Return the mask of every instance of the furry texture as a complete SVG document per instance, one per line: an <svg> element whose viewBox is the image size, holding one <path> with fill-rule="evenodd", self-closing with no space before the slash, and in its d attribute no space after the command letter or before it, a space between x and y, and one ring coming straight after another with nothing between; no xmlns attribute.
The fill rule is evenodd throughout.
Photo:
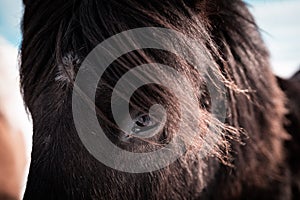
<svg viewBox="0 0 300 200"><path fill-rule="evenodd" d="M268 53L261 39L254 21L245 4L239 0L170 0L164 1L152 0L148 1L126 0L73 0L63 1L37 0L26 2L23 24L23 31L21 81L25 102L32 115L34 127L32 160L24 199L293 199L291 174L284 144L290 138L283 126L284 116L287 111L284 106L285 97L269 67ZM167 52L152 50L140 50L124 55L112 64L99 83L96 99L100 124L105 127L106 133L115 144L127 150L142 152L157 148L157 144L166 144L176 133L176 124L180 117L176 98L164 88L153 85L140 88L132 99L132 106L144 110L156 102L164 104L168 112L168 121L160 136L149 141L132 140L128 143L122 143L119 139L122 134L114 125L109 104L112 90L118 79L127 71L137 65L152 62L164 63L185 74L194 85L192 89L197 97L202 118L198 119L201 131L193 144L189 146L187 153L170 166L155 172L139 174L124 173L107 167L93 158L81 143L74 126L72 116L71 101L74 79L81 62L94 47L107 38L123 31L135 28L150 26L169 28L183 33L192 38L197 39L205 49L208 58L214 60L211 72L223 82L228 92L228 116L224 124L218 121L210 113L209 97L203 75L195 72L190 64ZM204 158L199 157L200 145L212 145L213 132L206 129L209 124L214 124L220 136L216 147ZM205 133L212 137L207 141L203 140ZM194 57L198 52L193 52Z"/></svg>
<svg viewBox="0 0 300 200"><path fill-rule="evenodd" d="M286 104L289 111L285 125L286 130L290 133L293 139L286 142L285 146L288 150L287 158L291 171L292 176L293 174L292 185L293 199L300 199L300 194L299 190L300 186L300 173L299 169L300 161L298 155L300 151L300 136L299 132L300 128L300 108L299 104L300 100L300 78L299 80L300 70L294 76L287 80L281 78L277 78L280 86L285 93L289 100Z"/></svg>

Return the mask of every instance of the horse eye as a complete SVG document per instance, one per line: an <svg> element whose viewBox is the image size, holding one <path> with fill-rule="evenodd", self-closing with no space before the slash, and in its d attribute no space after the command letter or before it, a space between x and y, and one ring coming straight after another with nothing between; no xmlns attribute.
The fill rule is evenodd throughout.
<svg viewBox="0 0 300 200"><path fill-rule="evenodd" d="M136 134L142 132L147 131L151 129L157 125L157 123L154 118L153 118L148 114L142 114L138 116L134 119L134 126L133 126L131 131Z"/></svg>
<svg viewBox="0 0 300 200"><path fill-rule="evenodd" d="M147 114L142 114L144 115L140 115L136 120L135 124L140 127L144 127L149 126L152 124L152 120L150 116Z"/></svg>
<svg viewBox="0 0 300 200"><path fill-rule="evenodd" d="M129 139L133 137L138 138L150 138L154 136L162 131L165 123L165 118L163 114L161 117L160 113L154 112L145 113L137 112L135 114L133 110L131 117L130 115L123 117L122 124L121 122L120 126L123 131L123 133L121 137L121 141L128 142L128 138Z"/></svg>

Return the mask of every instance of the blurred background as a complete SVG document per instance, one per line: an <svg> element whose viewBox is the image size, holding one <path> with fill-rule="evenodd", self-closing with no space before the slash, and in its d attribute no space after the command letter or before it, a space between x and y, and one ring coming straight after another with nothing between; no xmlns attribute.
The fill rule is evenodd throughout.
<svg viewBox="0 0 300 200"><path fill-rule="evenodd" d="M18 53L21 41L20 23L23 9L22 4L22 0L0 0L0 112L5 115L10 123L17 127L25 142L26 155L27 161L29 161L31 145L31 126L30 119L25 112L19 91L18 68L19 61L18 57ZM300 67L300 0L245 0L248 4L261 30L264 39L271 53L271 58L272 68L275 74L282 77L287 78L297 71Z"/></svg>

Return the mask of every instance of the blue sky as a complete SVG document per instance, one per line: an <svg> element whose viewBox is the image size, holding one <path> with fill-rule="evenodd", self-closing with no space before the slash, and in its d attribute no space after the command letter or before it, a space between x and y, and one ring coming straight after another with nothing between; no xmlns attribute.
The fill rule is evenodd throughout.
<svg viewBox="0 0 300 200"><path fill-rule="evenodd" d="M263 31L263 37L271 53L271 59L273 70L276 74L287 77L293 74L300 66L300 20L300 0L245 0L251 5L250 8L256 19L258 24ZM22 13L22 0L0 0L0 38L7 40L12 45L18 49L21 40L20 27L20 21Z"/></svg>
<svg viewBox="0 0 300 200"><path fill-rule="evenodd" d="M0 36L4 37L7 40L14 46L18 46L21 40L20 27L20 21L22 14L22 9L23 11L22 4L22 0L0 0Z"/></svg>

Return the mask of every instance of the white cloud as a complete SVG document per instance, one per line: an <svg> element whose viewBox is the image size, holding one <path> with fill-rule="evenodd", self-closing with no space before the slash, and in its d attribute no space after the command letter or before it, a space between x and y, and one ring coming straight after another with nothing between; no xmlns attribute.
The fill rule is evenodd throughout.
<svg viewBox="0 0 300 200"><path fill-rule="evenodd" d="M24 129L27 125L26 124L28 120L26 119L28 118L24 108L23 101L21 96L19 87L18 62L18 50L6 41L0 35L0 109L6 113L8 117L8 120L12 122L12 124L18 128Z"/></svg>
<svg viewBox="0 0 300 200"><path fill-rule="evenodd" d="M0 36L0 110L6 117L11 126L17 134L21 131L24 135L25 143L27 150L26 152L27 160L30 161L31 144L32 130L32 126L28 115L26 114L22 98L20 92L19 86L18 69L18 50L6 41ZM27 172L28 174L29 165L27 167ZM24 187L25 185L25 179L24 181Z"/></svg>

